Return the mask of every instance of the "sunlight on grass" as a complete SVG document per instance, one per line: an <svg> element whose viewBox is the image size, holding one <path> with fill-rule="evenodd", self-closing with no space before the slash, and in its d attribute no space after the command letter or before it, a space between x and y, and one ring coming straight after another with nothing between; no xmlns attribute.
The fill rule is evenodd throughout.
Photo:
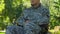
<svg viewBox="0 0 60 34"><path fill-rule="evenodd" d="M49 32L54 32L54 30L49 30Z"/></svg>
<svg viewBox="0 0 60 34"><path fill-rule="evenodd" d="M50 34L60 34L60 31L55 32L54 30L50 30L48 31L52 33Z"/></svg>
<svg viewBox="0 0 60 34"><path fill-rule="evenodd" d="M0 34L6 34L4 32L0 32Z"/></svg>
<svg viewBox="0 0 60 34"><path fill-rule="evenodd" d="M60 34L60 31L54 33L54 31L52 30L48 30L52 33L50 34ZM5 32L0 32L0 34L5 34Z"/></svg>

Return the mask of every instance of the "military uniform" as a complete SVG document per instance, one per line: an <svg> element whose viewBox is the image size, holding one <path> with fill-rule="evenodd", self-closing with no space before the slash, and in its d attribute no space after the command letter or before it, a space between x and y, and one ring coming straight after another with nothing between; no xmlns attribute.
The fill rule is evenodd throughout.
<svg viewBox="0 0 60 34"><path fill-rule="evenodd" d="M36 7L32 7L25 9L22 13L22 15L18 18L16 22L19 26L20 27L22 27L22 31L18 31L21 32L23 32L23 34L44 34L42 33L46 31L43 30L49 30L45 28L48 28L49 20L50 15L49 14L49 9L46 7L40 4L39 6L35 8ZM47 25L47 26L46 27L46 25ZM15 28L16 28L16 27L15 26ZM18 28L17 27L17 29L18 29ZM20 30L21 30L21 29L20 28ZM13 30L12 29L12 31L13 31Z"/></svg>

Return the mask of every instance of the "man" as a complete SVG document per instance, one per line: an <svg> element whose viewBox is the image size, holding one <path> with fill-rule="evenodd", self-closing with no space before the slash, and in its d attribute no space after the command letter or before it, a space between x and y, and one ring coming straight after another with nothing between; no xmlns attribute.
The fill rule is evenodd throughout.
<svg viewBox="0 0 60 34"><path fill-rule="evenodd" d="M49 18L50 17L49 13L49 9L41 4L40 1L41 0L29 0L31 1L31 5L32 7L25 9L22 13L21 17L18 18L16 22L17 24L17 26L14 26L8 27L7 31L12 34L13 33L18 34L47 34L48 30ZM9 32L9 28L13 28L10 30ZM22 32L23 32L24 33L22 33ZM8 34L8 33L7 32L7 34Z"/></svg>

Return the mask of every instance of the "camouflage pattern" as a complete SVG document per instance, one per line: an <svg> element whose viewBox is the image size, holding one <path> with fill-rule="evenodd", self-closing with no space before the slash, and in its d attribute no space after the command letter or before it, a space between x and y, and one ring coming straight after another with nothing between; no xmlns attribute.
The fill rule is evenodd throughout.
<svg viewBox="0 0 60 34"><path fill-rule="evenodd" d="M23 27L19 27L19 26L14 25L12 26L8 26L6 32L6 34L24 34L23 31L24 33Z"/></svg>
<svg viewBox="0 0 60 34"><path fill-rule="evenodd" d="M19 33L23 32L23 34L39 34L40 31L42 31L42 28L38 25L49 24L49 17L50 17L49 13L49 9L42 5L39 5L41 6L34 8L36 7L33 7L26 9L23 11L21 16L17 19L16 23L21 26L18 27L19 26L15 26L15 31L19 32L21 32ZM11 32L14 32L14 31L13 31L14 27L13 25L11 28L13 27L12 31ZM19 29L21 27L23 28L21 29ZM17 30L18 28L19 30ZM9 34L8 32L7 34ZM18 32L17 34L19 34ZM23 26L24 27L22 27L22 26ZM9 28L8 27L8 29L9 29ZM11 34L12 34L13 33L11 33ZM15 33L15 34L16 34L17 33Z"/></svg>

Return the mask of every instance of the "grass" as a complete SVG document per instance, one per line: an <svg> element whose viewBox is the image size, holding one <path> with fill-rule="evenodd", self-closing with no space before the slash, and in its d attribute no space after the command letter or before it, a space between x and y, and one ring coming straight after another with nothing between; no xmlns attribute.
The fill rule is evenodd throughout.
<svg viewBox="0 0 60 34"><path fill-rule="evenodd" d="M50 34L60 34L60 31L55 32L54 30L53 30L48 31L52 33Z"/></svg>
<svg viewBox="0 0 60 34"><path fill-rule="evenodd" d="M52 30L50 30L51 34L60 34L60 31L54 33L54 31ZM0 34L5 34L5 32L0 32Z"/></svg>
<svg viewBox="0 0 60 34"><path fill-rule="evenodd" d="M4 32L0 32L0 34L6 34Z"/></svg>

